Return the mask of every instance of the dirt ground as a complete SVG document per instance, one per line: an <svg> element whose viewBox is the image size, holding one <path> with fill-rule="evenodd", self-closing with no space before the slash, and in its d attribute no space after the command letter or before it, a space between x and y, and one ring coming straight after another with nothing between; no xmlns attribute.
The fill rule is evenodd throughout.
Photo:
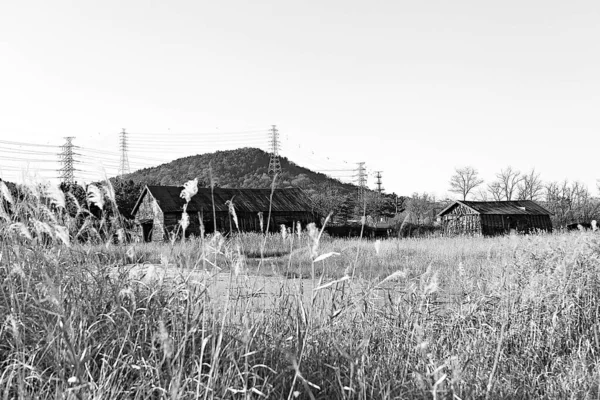
<svg viewBox="0 0 600 400"><path fill-rule="evenodd" d="M157 264L128 265L130 276L145 284L175 284L184 280L197 285L206 290L207 297L212 303L221 306L227 305L232 316L236 315L238 310L244 310L256 313L272 312L278 309L277 305L287 301L296 301L301 300L306 306L314 301L319 304L330 304L332 296L360 297L364 300L371 302L379 303L389 300L390 291L395 292L395 288L388 285L384 288L373 288L369 282L347 280L342 283L332 285L315 291L319 284L318 280L295 278L289 279L283 276L273 276L255 275L244 273L235 275L228 272L212 273L202 270L182 270L174 266ZM324 281L320 283L322 287L330 282Z"/></svg>

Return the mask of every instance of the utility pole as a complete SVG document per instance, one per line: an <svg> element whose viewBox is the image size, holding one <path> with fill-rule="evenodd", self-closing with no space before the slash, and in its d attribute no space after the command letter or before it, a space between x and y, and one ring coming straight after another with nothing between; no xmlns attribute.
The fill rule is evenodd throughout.
<svg viewBox="0 0 600 400"><path fill-rule="evenodd" d="M121 177L126 174L130 174L130 169L128 157L128 145L127 134L124 127L120 133L120 164L118 174Z"/></svg>
<svg viewBox="0 0 600 400"><path fill-rule="evenodd" d="M74 137L65 137L66 143L61 147L60 160L62 167L59 169L60 177L64 183L69 184L74 184L74 162L73 142Z"/></svg>
<svg viewBox="0 0 600 400"><path fill-rule="evenodd" d="M381 176L382 171L376 171L376 179L377 179L376 183L378 195L379 195L380 197L384 190L381 179L382 179L382 174Z"/></svg>
<svg viewBox="0 0 600 400"><path fill-rule="evenodd" d="M271 139L270 137L271 152L268 171L269 175L281 174L282 170L279 157L279 152L280 148L279 141L279 133L276 127L276 125L272 125L270 132Z"/></svg>
<svg viewBox="0 0 600 400"><path fill-rule="evenodd" d="M366 184L367 184L367 177L365 165L365 162L358 162L357 164L358 166L356 170L356 175L354 175L356 179L355 181L358 188L358 204L361 206L364 200Z"/></svg>

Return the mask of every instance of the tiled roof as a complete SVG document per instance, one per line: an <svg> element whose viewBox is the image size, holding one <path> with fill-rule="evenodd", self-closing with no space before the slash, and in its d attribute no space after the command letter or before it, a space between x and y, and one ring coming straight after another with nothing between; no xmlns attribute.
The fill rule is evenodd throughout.
<svg viewBox="0 0 600 400"><path fill-rule="evenodd" d="M187 208L187 212L212 211L213 197L216 212L228 211L227 200L232 200L236 212L269 212L271 189L235 189L215 188L211 196L211 188L199 188L198 192L191 200ZM274 189L271 205L271 212L312 212L313 209L310 198L299 188ZM184 199L179 196L184 187L170 186L146 186L148 190L156 201L163 212L181 212L185 203ZM145 188L132 213L135 214L142 198L147 194Z"/></svg>
<svg viewBox="0 0 600 400"><path fill-rule="evenodd" d="M540 205L533 201L529 200L520 200L518 201L500 201L490 202L468 201L457 201L453 203L440 212L437 216L441 216L449 212L459 204L462 204L479 214L500 215L552 215L552 213Z"/></svg>

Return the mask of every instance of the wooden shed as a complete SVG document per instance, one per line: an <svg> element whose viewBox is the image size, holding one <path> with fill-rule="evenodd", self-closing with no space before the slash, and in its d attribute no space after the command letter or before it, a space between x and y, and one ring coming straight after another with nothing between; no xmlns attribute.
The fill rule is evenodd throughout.
<svg viewBox="0 0 600 400"><path fill-rule="evenodd" d="M528 200L506 201L488 202L466 201L456 201L437 214L441 221L444 233L449 234L482 234L488 236L508 233L514 231L527 233L538 230L552 232L552 225L550 217L552 213L533 201Z"/></svg>
<svg viewBox="0 0 600 400"><path fill-rule="evenodd" d="M206 233L213 232L215 228L223 234L237 229L229 211L228 201L232 201L237 217L240 231L261 231L261 218L263 222L263 229L267 228L267 220L270 214L269 231L278 231L282 224L290 227L299 221L303 226L311 222L318 222L319 216L314 212L310 198L300 188L275 189L272 193L271 189L233 189L215 188L211 194L211 188L199 188L198 192L190 201L186 209L191 223L186 230L186 236L201 234L201 221ZM180 231L178 226L182 216L185 200L180 197L183 187L171 186L145 186L132 212L145 241L161 241Z"/></svg>

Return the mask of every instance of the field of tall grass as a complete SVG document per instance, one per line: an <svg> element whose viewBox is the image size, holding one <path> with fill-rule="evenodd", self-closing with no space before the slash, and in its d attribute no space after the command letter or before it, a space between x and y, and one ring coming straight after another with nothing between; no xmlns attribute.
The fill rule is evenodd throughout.
<svg viewBox="0 0 600 400"><path fill-rule="evenodd" d="M115 232L101 234L103 221L91 221L88 227L98 233L77 241L81 229L62 210L61 200L32 192L24 204L11 204L12 212L0 210L0 398L76 399L217 398L351 399L392 398L456 399L487 398L598 398L600 381L600 237L596 231L489 238L467 237L374 241L330 239L312 227L276 235L242 234L227 237L217 236L160 244L115 242ZM233 288L237 281L249 282L262 276L270 279L268 307L256 309L251 293L241 298ZM215 276L227 276L226 296L210 288ZM159 278L158 269L171 271L167 280ZM114 220L110 229L121 229Z"/></svg>

